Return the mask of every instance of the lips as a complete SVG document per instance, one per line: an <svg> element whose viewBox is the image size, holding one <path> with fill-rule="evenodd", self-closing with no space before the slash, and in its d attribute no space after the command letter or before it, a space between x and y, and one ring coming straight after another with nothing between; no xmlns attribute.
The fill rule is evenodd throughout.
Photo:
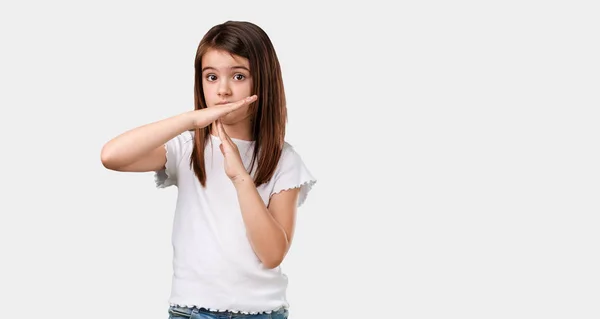
<svg viewBox="0 0 600 319"><path fill-rule="evenodd" d="M216 105L221 105L230 103L232 102L227 101L224 101L216 103Z"/></svg>

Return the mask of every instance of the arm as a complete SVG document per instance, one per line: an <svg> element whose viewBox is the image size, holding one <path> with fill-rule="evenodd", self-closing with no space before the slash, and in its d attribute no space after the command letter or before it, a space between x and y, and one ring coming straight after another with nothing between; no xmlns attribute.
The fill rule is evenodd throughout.
<svg viewBox="0 0 600 319"><path fill-rule="evenodd" d="M256 188L252 179L249 175L242 175L233 180L236 190L243 218L251 245L253 249L263 264L269 268L274 268L280 265L288 251L290 247L294 231L297 202L300 188L295 188L278 193L271 196L268 207L264 204Z"/></svg>
<svg viewBox="0 0 600 319"><path fill-rule="evenodd" d="M250 245L264 266L268 268L275 268L282 262L290 247L293 235L297 205L300 192L299 187L279 192L271 196L267 207L260 196L253 180L243 164L237 146L226 133L221 123L217 120L215 124L221 143L220 147L225 159L224 163L226 175L230 178L234 185Z"/></svg>
<svg viewBox="0 0 600 319"><path fill-rule="evenodd" d="M141 126L123 133L106 143L102 149L101 156L102 164L109 169L119 171L148 171L161 169L166 163L165 151L163 145L169 140L185 131L193 128L193 111L184 113L156 122Z"/></svg>
<svg viewBox="0 0 600 319"><path fill-rule="evenodd" d="M219 118L253 101L253 98L247 98L233 103L186 112L172 117L138 127L128 131L114 138L104 145L101 152L101 161L106 168L118 171L151 171L163 168L166 162L164 144L173 138L187 130L205 127Z"/></svg>

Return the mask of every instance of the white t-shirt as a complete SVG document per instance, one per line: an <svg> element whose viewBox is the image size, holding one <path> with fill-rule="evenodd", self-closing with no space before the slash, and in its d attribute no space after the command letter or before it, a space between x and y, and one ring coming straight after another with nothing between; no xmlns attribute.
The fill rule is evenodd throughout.
<svg viewBox="0 0 600 319"><path fill-rule="evenodd" d="M166 142L167 159L165 169L155 172L155 181L158 189L174 185L178 188L172 236L173 254L173 272L170 305L203 307L212 310L230 311L248 313L269 312L276 309L289 306L286 299L287 277L279 267L268 269L263 265L255 254L248 240L234 185L225 173L222 153L219 148L220 138L211 135L205 150L206 189L202 187L189 164L194 143L192 131L187 131ZM266 206L271 195L287 189L301 187L298 206L302 205L309 191L316 181L292 146L285 142L282 155L272 179L257 188ZM237 146L245 166L250 167L254 142L236 139L232 139ZM250 176L256 171L256 165Z"/></svg>

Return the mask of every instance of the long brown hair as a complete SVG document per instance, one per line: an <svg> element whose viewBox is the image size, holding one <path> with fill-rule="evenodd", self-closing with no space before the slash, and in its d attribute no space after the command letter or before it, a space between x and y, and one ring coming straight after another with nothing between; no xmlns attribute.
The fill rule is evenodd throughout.
<svg viewBox="0 0 600 319"><path fill-rule="evenodd" d="M253 123L252 128L252 138L255 142L253 155L249 171L253 170L255 164L259 163L254 176L254 182L257 187L271 179L281 156L284 143L287 114L286 101L280 65L274 48L270 39L263 29L252 23L241 21L228 21L211 28L200 41L196 54L195 64L194 101L196 110L207 108L202 83L202 56L210 49L224 50L249 60L250 72L253 82L251 95L257 94L258 98L251 106L249 110L252 114ZM190 165L193 169L202 186L206 186L206 178L204 150L209 139L212 124L202 129L195 129L194 147L190 160Z"/></svg>

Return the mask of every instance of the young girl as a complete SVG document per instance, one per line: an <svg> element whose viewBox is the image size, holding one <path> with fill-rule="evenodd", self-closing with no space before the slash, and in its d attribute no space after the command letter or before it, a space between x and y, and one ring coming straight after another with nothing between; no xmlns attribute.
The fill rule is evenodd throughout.
<svg viewBox="0 0 600 319"><path fill-rule="evenodd" d="M211 28L200 42L195 59L194 110L139 127L121 134L104 145L101 155L102 165L111 170L127 172L155 172L156 185L160 188L175 185L178 189L172 237L174 253L172 285L168 318L287 318L289 305L286 300L287 277L279 268L290 247L294 233L296 210L304 201L315 180L296 151L284 139L287 116L285 95L279 62L271 41L264 31L253 23L229 21Z"/></svg>

